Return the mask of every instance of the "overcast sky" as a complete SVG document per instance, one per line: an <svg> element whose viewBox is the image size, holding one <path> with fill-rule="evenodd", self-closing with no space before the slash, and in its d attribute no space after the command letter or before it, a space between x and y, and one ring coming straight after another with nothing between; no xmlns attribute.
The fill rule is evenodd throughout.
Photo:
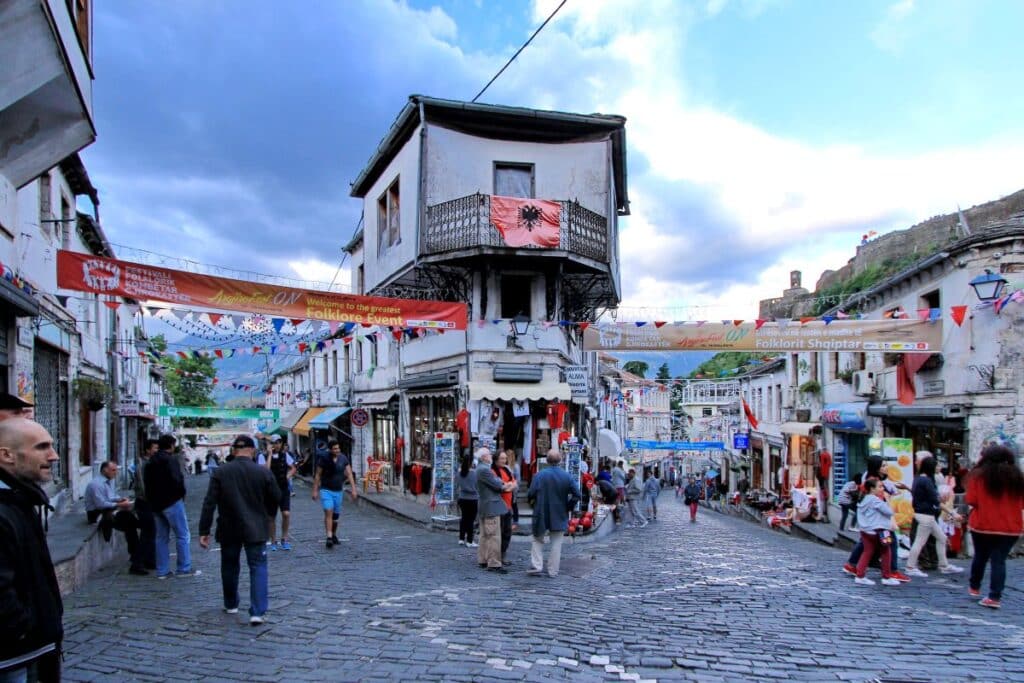
<svg viewBox="0 0 1024 683"><path fill-rule="evenodd" d="M823 268L844 266L865 232L900 229L931 216L986 201L1021 189L1024 142L1024 55L1017 30L1024 24L1024 2L969 0L821 2L816 0L572 0L482 98L482 102L627 116L629 187L633 215L622 222L623 314L634 319L726 319L755 317L758 299L780 295L791 269L800 269L810 289ZM559 0L405 0L319 0L302 3L181 0L95 4L95 116L100 139L82 154L101 195L103 226L114 243L217 265L330 282L361 213L361 203L348 197L349 187L412 92L468 101L551 11Z"/></svg>

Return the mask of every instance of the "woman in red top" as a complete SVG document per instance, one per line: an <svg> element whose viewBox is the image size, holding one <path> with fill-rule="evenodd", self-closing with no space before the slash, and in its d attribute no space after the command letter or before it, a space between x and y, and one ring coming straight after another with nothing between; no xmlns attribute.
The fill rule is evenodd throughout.
<svg viewBox="0 0 1024 683"><path fill-rule="evenodd" d="M968 525L972 533L974 552L969 581L969 594L978 597L986 566L991 561L992 568L989 595L979 602L983 606L996 609L1000 607L1000 601L1005 582L1007 556L1024 530L1024 474L1017 464L1015 454L1008 447L993 444L984 448L979 461L969 474L967 482L966 502L971 508Z"/></svg>
<svg viewBox="0 0 1024 683"><path fill-rule="evenodd" d="M513 515L512 511L515 501L517 490L503 492L501 495L510 511L502 516L500 521L501 531L501 549L502 565L507 565L506 554L511 539L513 520ZM492 470L501 479L503 484L514 482L518 483L509 466L509 459L506 451L500 451L492 464Z"/></svg>

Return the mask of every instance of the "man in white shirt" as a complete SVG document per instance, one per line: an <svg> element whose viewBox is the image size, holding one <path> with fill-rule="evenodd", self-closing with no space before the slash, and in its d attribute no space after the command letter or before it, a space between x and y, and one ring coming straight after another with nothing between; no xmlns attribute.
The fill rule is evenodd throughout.
<svg viewBox="0 0 1024 683"><path fill-rule="evenodd" d="M130 558L130 573L134 575L147 575L148 571L144 568L141 556L138 535L139 521L132 512L133 501L117 493L115 481L119 467L116 463L105 461L100 468L100 474L91 481L86 490L85 497L86 512L89 523L98 522L105 539L109 541L113 528L124 533Z"/></svg>

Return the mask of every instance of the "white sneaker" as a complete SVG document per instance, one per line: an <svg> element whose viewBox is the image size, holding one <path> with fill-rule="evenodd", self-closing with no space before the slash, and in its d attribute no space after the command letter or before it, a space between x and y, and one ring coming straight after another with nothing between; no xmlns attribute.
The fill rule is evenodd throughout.
<svg viewBox="0 0 1024 683"><path fill-rule="evenodd" d="M881 581L882 585L893 586L900 585L901 582L899 580L892 578L883 578Z"/></svg>
<svg viewBox="0 0 1024 683"><path fill-rule="evenodd" d="M228 614L237 614L239 610L237 609L239 608L224 608L224 612Z"/></svg>
<svg viewBox="0 0 1024 683"><path fill-rule="evenodd" d="M466 544L467 543L463 540L461 538L458 542L459 545L461 546L465 546Z"/></svg>
<svg viewBox="0 0 1024 683"><path fill-rule="evenodd" d="M857 577L854 582L858 585L875 585L874 581L866 577Z"/></svg>
<svg viewBox="0 0 1024 683"><path fill-rule="evenodd" d="M475 542L470 542L472 543L467 543L466 546L472 548L476 548L480 545L479 544Z"/></svg>
<svg viewBox="0 0 1024 683"><path fill-rule="evenodd" d="M927 578L928 574L915 567L913 568L908 567L905 573L910 576L925 578Z"/></svg>
<svg viewBox="0 0 1024 683"><path fill-rule="evenodd" d="M263 624L265 621L264 617L260 616L251 616L249 621L250 625L255 626Z"/></svg>
<svg viewBox="0 0 1024 683"><path fill-rule="evenodd" d="M965 570L961 567L950 564L948 566L940 568L940 573L945 574L954 574L961 573Z"/></svg>

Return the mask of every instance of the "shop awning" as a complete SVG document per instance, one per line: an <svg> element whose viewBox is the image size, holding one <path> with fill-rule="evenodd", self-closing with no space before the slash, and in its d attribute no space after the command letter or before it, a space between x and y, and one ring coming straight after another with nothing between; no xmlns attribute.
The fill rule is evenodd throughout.
<svg viewBox="0 0 1024 683"><path fill-rule="evenodd" d="M291 430L292 432L301 436L308 436L310 431L310 421L317 417L326 409L321 407L308 408L300 419Z"/></svg>
<svg viewBox="0 0 1024 683"><path fill-rule="evenodd" d="M452 386L453 387L440 388L428 390L409 390L405 393L409 399L439 397L451 397L456 390L456 387Z"/></svg>
<svg viewBox="0 0 1024 683"><path fill-rule="evenodd" d="M339 407L330 407L325 409L318 415L309 421L310 427L314 429L329 429L331 423L351 410L349 406Z"/></svg>
<svg viewBox="0 0 1024 683"><path fill-rule="evenodd" d="M0 278L0 300L12 307L12 311L15 315L22 316L30 316L34 317L39 315L39 305L36 299L9 282L4 278Z"/></svg>
<svg viewBox="0 0 1024 683"><path fill-rule="evenodd" d="M500 382L468 382L470 400L486 399L491 400L557 400L568 401L571 397L571 389L567 383L554 382L528 383Z"/></svg>
<svg viewBox="0 0 1024 683"><path fill-rule="evenodd" d="M353 403L358 406L366 408L377 407L385 407L397 392L394 388L385 390L364 392L353 392Z"/></svg>
<svg viewBox="0 0 1024 683"><path fill-rule="evenodd" d="M293 429L294 427L302 417L307 410L303 408L289 412L280 421L280 426L287 430Z"/></svg>
<svg viewBox="0 0 1024 683"><path fill-rule="evenodd" d="M813 432L821 429L821 423L803 422L787 422L782 424L780 431L785 434L804 436L808 436Z"/></svg>

